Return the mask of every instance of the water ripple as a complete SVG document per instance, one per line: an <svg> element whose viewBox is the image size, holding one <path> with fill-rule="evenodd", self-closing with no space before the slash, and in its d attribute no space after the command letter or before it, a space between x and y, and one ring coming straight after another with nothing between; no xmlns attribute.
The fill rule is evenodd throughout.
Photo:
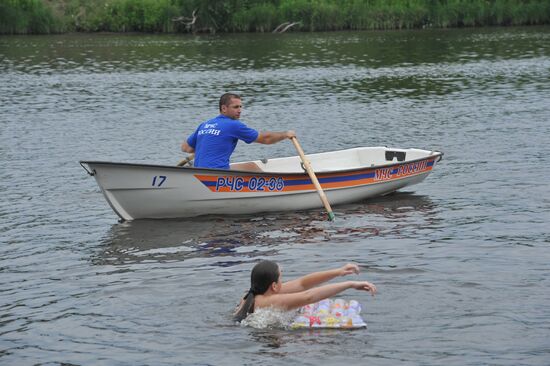
<svg viewBox="0 0 550 366"><path fill-rule="evenodd" d="M550 162L550 103L550 34L545 27L519 28L223 36L141 35L72 35L0 38L0 320L1 364L244 364L318 364L319 356L328 364L356 364L360 360L376 364L544 364L548 358L550 256L548 252L550 207L547 167ZM424 182L398 194L334 208L338 220L329 224L320 210L235 217L210 216L183 220L147 220L120 224L93 180L77 164L84 159L174 164L182 158L178 147L198 122L215 115L218 95L229 89L244 94L244 121L262 130L296 129L306 153L360 146L415 147L445 151L444 159ZM262 257L280 262L285 279L354 261L362 268L358 278L374 281L380 292L374 299L359 291L341 294L361 302L369 329L365 332L297 332L234 327L230 312L248 286L251 266ZM234 160L296 155L291 143L238 145ZM240 349L229 354L223 349Z"/></svg>

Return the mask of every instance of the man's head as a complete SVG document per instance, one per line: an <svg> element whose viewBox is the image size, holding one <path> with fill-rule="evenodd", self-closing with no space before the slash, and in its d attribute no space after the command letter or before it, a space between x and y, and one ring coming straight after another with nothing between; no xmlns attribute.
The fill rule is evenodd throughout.
<svg viewBox="0 0 550 366"><path fill-rule="evenodd" d="M231 93L226 93L221 96L219 103L219 109L221 114L235 120L240 118L242 107L241 98L239 95Z"/></svg>

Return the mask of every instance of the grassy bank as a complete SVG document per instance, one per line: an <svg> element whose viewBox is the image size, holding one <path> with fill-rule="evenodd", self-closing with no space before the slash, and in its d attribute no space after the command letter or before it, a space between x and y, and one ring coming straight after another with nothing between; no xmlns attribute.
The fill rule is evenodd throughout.
<svg viewBox="0 0 550 366"><path fill-rule="evenodd" d="M0 34L50 33L76 31L93 32L99 31L128 32L270 32L285 21L293 24L289 29L295 31L354 30L466 27L498 25L521 25L550 24L550 0L225 0L59 0L0 0Z"/></svg>

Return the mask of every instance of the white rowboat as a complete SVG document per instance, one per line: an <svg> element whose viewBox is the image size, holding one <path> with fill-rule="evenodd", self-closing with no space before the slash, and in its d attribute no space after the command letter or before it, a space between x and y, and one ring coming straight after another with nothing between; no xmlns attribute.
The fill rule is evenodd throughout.
<svg viewBox="0 0 550 366"><path fill-rule="evenodd" d="M317 191L301 163L300 156L233 163L230 170L96 161L80 161L83 168L94 177L111 207L122 220L173 218L215 214L248 214L264 212L303 210L322 207ZM389 193L424 180L443 156L441 152L416 149L402 149L382 147L361 147L350 149L313 154L307 156L331 205L350 203Z"/></svg>

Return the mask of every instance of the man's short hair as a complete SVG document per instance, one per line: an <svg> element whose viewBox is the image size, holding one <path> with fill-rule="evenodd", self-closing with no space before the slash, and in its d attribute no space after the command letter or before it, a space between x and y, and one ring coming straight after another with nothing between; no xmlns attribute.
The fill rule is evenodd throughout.
<svg viewBox="0 0 550 366"><path fill-rule="evenodd" d="M225 93L220 97L219 104L219 109L221 113L222 107L223 105L228 106L230 105L231 99L239 99L240 101L241 97L239 95L232 93Z"/></svg>

